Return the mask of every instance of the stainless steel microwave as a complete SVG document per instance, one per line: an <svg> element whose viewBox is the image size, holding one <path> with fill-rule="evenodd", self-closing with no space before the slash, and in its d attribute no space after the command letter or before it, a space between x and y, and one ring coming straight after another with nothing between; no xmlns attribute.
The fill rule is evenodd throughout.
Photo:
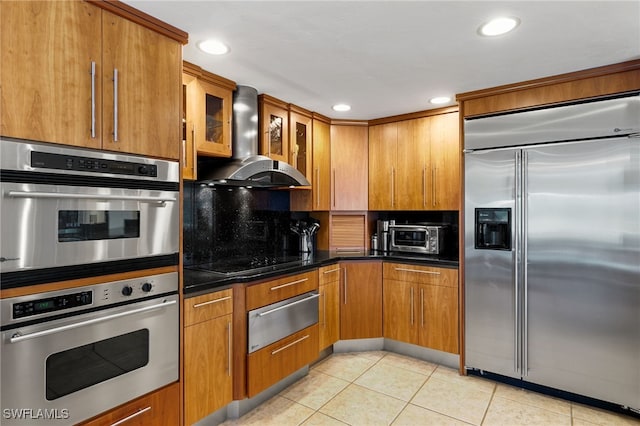
<svg viewBox="0 0 640 426"><path fill-rule="evenodd" d="M426 254L440 254L444 251L446 226L438 225L404 224L406 225L389 225L389 251L408 252Z"/></svg>

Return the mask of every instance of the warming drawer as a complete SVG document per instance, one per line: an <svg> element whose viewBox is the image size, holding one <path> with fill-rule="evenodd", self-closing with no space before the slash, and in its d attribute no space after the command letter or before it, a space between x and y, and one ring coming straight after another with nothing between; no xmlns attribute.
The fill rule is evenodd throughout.
<svg viewBox="0 0 640 426"><path fill-rule="evenodd" d="M286 337L318 322L318 300L319 294L316 290L290 298L248 312L248 353L252 353L268 345Z"/></svg>

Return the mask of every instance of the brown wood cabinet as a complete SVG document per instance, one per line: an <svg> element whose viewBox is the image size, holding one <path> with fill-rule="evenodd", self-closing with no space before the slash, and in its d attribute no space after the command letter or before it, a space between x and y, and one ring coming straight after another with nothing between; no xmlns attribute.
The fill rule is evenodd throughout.
<svg viewBox="0 0 640 426"><path fill-rule="evenodd" d="M308 272L292 275L248 286L246 289L246 310L248 311L280 301L314 290L318 290L318 275L316 270Z"/></svg>
<svg viewBox="0 0 640 426"><path fill-rule="evenodd" d="M315 324L248 355L247 359L248 381L248 396L252 397L318 358L318 324Z"/></svg>
<svg viewBox="0 0 640 426"><path fill-rule="evenodd" d="M32 2L0 2L2 18L0 83L2 92L0 123L3 136L132 153L178 160L180 153L180 112L181 42L86 2L57 2L36 1Z"/></svg>
<svg viewBox="0 0 640 426"><path fill-rule="evenodd" d="M180 424L179 417L179 411L180 389L178 382L136 399L99 416L79 424L82 426L111 426L116 424L124 426L174 426Z"/></svg>
<svg viewBox="0 0 640 426"><path fill-rule="evenodd" d="M328 211L331 207L331 129L329 120L314 113L312 122L313 130L313 150L312 163L313 167L312 186L312 206L311 210L318 211Z"/></svg>
<svg viewBox="0 0 640 426"><path fill-rule="evenodd" d="M265 94L261 94L258 98L259 107L260 149L260 154L267 156L275 160L281 161L289 163L290 159L289 154L289 104Z"/></svg>
<svg viewBox="0 0 640 426"><path fill-rule="evenodd" d="M371 338L382 337L382 262L377 261L351 262L340 262L340 267L342 271L340 295L340 340L350 339Z"/></svg>
<svg viewBox="0 0 640 426"><path fill-rule="evenodd" d="M353 125L331 124L331 211L366 211L368 206L368 131L366 125Z"/></svg>
<svg viewBox="0 0 640 426"><path fill-rule="evenodd" d="M184 61L182 78L183 96L183 179L196 179L197 163L197 156L230 157L232 153L231 137L233 92L236 87L236 83L223 77L211 73L194 64Z"/></svg>
<svg viewBox="0 0 640 426"><path fill-rule="evenodd" d="M313 177L312 158L313 150L312 141L313 133L311 112L302 108L293 105L289 105L289 113L290 133L289 138L290 144L289 148L290 154L290 159L289 163L301 173L311 183L313 183Z"/></svg>
<svg viewBox="0 0 640 426"><path fill-rule="evenodd" d="M455 354L459 353L458 322L458 269L441 268L397 263L384 263L383 286L384 337Z"/></svg>
<svg viewBox="0 0 640 426"><path fill-rule="evenodd" d="M184 300L184 372L183 376L184 388L184 424L190 425L223 407L232 401L232 337L233 307L232 290L228 289Z"/></svg>
<svg viewBox="0 0 640 426"><path fill-rule="evenodd" d="M460 197L460 153L458 112L447 112L409 120L374 125L369 128L369 210L458 210Z"/></svg>
<svg viewBox="0 0 640 426"><path fill-rule="evenodd" d="M339 340L340 322L340 306L339 302L340 296L340 283L341 271L339 263L333 265L323 266L318 269L319 279L319 319L318 323L319 327L319 350L322 350L330 346Z"/></svg>
<svg viewBox="0 0 640 426"><path fill-rule="evenodd" d="M461 151L460 142L459 119L459 113L449 113L432 117L430 127L430 142L431 170L432 174L431 181L432 194L430 198L432 204L426 208L440 210L460 210L460 161Z"/></svg>

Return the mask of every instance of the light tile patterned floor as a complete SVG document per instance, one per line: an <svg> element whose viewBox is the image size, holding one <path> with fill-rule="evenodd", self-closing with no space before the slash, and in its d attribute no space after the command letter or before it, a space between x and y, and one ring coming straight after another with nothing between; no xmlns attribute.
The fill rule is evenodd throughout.
<svg viewBox="0 0 640 426"><path fill-rule="evenodd" d="M461 377L456 370L388 352L375 351L354 353L334 354L312 367L308 375L249 413L239 419L225 421L224 426L249 425L272 425L276 426L301 425L342 425L364 426L387 425L499 425L510 426L529 425L606 426L640 425L640 421L630 417L618 415L476 377Z"/></svg>

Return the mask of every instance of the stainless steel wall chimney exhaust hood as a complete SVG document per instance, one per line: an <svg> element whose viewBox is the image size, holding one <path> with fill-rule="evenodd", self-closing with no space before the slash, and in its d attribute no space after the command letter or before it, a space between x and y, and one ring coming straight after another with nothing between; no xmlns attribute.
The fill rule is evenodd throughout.
<svg viewBox="0 0 640 426"><path fill-rule="evenodd" d="M310 182L296 168L282 161L277 161L265 156L258 155L258 94L256 89L246 86L237 86L233 99L232 158L228 160L203 158L198 161L198 181L204 183L237 186L270 187L293 186L311 186Z"/></svg>

